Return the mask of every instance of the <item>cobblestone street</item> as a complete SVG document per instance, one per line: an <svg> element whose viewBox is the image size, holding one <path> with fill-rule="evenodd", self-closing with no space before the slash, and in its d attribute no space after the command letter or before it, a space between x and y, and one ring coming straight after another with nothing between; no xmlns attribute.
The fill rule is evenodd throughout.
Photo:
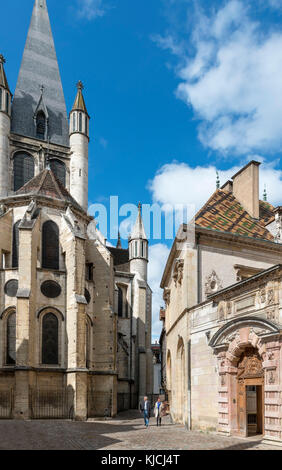
<svg viewBox="0 0 282 470"><path fill-rule="evenodd" d="M112 420L93 420L86 422L54 421L0 421L0 450L213 450L217 449L234 450L259 450L280 449L279 447L261 444L258 437L243 439L223 437L211 433L193 432L188 432L183 426L170 424L168 417L161 428L156 427L155 419L151 419L149 429L145 428L139 413L133 412L122 413L116 418Z"/></svg>

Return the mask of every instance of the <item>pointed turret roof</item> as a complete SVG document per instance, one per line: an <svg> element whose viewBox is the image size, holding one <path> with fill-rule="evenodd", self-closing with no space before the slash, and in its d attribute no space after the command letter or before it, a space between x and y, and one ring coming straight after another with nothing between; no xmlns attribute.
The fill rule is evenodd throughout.
<svg viewBox="0 0 282 470"><path fill-rule="evenodd" d="M147 240L147 239L142 218L142 208L141 203L139 203L138 208L138 214L137 219L130 236L130 240L136 239L140 239Z"/></svg>
<svg viewBox="0 0 282 470"><path fill-rule="evenodd" d="M44 101L47 108L49 116L48 125L48 137L50 137L50 142L61 145L69 146L69 135L67 113L56 53L47 9L46 0L35 0L32 16L16 88L12 109L12 132L29 137L35 137L34 114L41 98L41 90L44 86Z"/></svg>
<svg viewBox="0 0 282 470"><path fill-rule="evenodd" d="M117 243L116 248L121 249L122 248L121 237L120 232L118 232L118 239Z"/></svg>
<svg viewBox="0 0 282 470"><path fill-rule="evenodd" d="M77 92L76 98L72 108L72 112L73 111L77 110L85 112L88 116L88 114L85 102L82 91L84 88L84 87L81 81L79 81L76 86L77 86L78 91Z"/></svg>
<svg viewBox="0 0 282 470"><path fill-rule="evenodd" d="M5 72L4 67L5 62L6 62L2 54L0 54L0 86L4 88L9 91L10 91L8 83Z"/></svg>
<svg viewBox="0 0 282 470"><path fill-rule="evenodd" d="M15 193L15 195L40 195L51 198L65 201L71 204L79 210L84 212L80 205L78 204L63 185L50 168L46 168L39 174L26 183L26 184Z"/></svg>

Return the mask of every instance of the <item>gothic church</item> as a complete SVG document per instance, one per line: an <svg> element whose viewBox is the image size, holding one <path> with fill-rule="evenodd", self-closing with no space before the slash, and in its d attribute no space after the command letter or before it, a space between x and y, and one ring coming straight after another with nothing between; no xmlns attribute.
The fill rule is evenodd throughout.
<svg viewBox="0 0 282 470"><path fill-rule="evenodd" d="M119 241L117 248L109 248L104 237L96 230L95 221L87 214L88 192L88 171L89 117L83 95L83 85L79 81L73 107L68 118L47 8L46 0L35 0L31 21L14 97L10 90L4 68L5 60L0 55L0 332L0 418L30 419L43 418L71 418L83 420L93 416L114 416L118 411L137 406L140 396L152 393L151 318L151 291L147 283L148 243L144 229L140 206L136 224L130 237L128 249L123 249Z"/></svg>

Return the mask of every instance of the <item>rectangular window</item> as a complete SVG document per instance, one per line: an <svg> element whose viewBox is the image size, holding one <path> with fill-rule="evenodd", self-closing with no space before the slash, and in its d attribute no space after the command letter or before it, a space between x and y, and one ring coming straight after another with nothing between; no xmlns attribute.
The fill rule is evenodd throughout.
<svg viewBox="0 0 282 470"><path fill-rule="evenodd" d="M144 242L141 242L141 256L144 257Z"/></svg>
<svg viewBox="0 0 282 470"><path fill-rule="evenodd" d="M76 116L77 115L73 114L73 132L75 132L76 128Z"/></svg>
<svg viewBox="0 0 282 470"><path fill-rule="evenodd" d="M135 257L139 256L138 255L138 244L139 243L135 242Z"/></svg>
<svg viewBox="0 0 282 470"><path fill-rule="evenodd" d="M87 263L86 266L86 280L91 281L93 281L93 263Z"/></svg>
<svg viewBox="0 0 282 470"><path fill-rule="evenodd" d="M79 132L82 132L82 115L83 114L79 113Z"/></svg>
<svg viewBox="0 0 282 470"><path fill-rule="evenodd" d="M87 136L88 134L88 119L86 115L85 117L85 132Z"/></svg>
<svg viewBox="0 0 282 470"><path fill-rule="evenodd" d="M2 88L0 88L0 110L2 110L2 94L3 96Z"/></svg>

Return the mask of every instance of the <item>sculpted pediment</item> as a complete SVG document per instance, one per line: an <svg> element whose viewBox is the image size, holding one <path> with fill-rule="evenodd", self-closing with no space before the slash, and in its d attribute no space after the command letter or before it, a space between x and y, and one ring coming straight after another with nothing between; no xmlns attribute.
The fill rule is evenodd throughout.
<svg viewBox="0 0 282 470"><path fill-rule="evenodd" d="M240 336L240 330L244 328L248 328L250 334L255 334L258 338L268 337L272 335L277 335L280 331L279 326L272 322L266 319L258 317L242 317L238 319L233 319L232 321L228 322L214 334L209 343L212 348L217 348L227 346L239 336Z"/></svg>

